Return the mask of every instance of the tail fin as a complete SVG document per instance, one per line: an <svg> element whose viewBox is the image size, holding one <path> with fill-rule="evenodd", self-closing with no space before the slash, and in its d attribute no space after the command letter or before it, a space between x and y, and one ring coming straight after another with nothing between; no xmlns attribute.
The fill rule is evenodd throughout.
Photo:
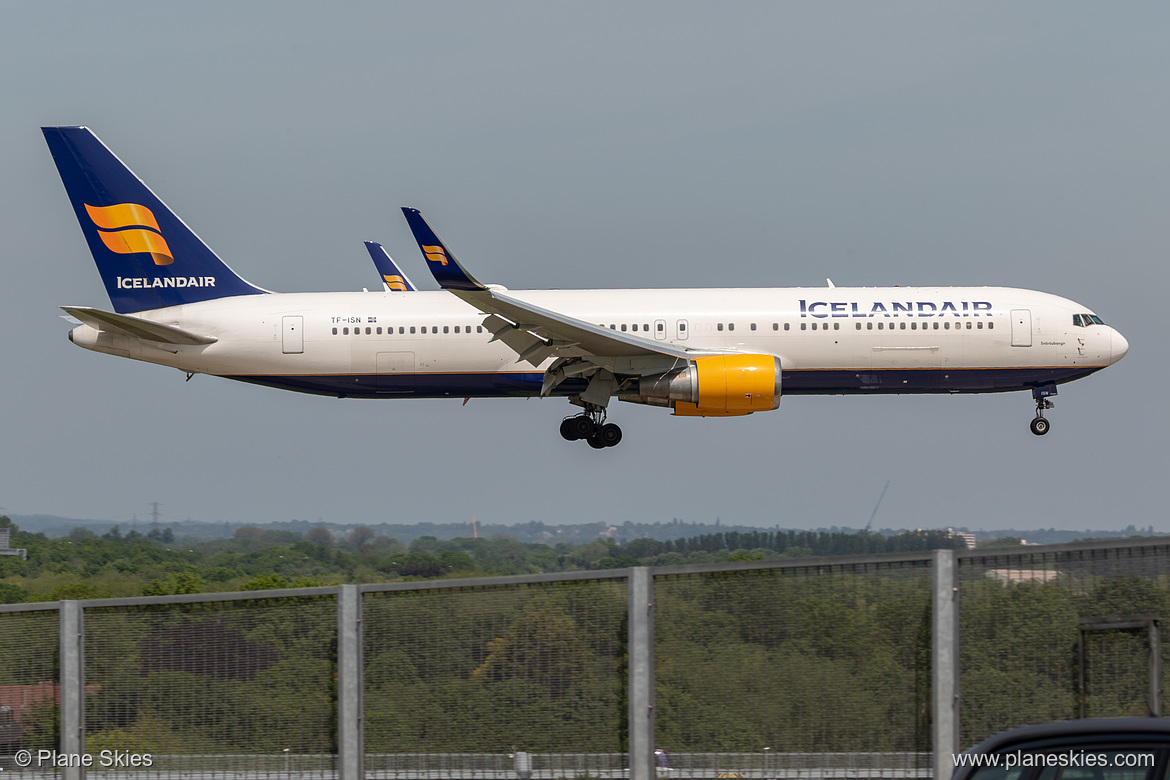
<svg viewBox="0 0 1170 780"><path fill-rule="evenodd" d="M266 293L238 276L179 219L165 204L86 127L46 127L42 129L112 303L117 313L129 313L238 295Z"/></svg>
<svg viewBox="0 0 1170 780"><path fill-rule="evenodd" d="M415 287L404 273L400 270L381 244L377 242L365 241L365 245L383 281L384 289L388 291L402 291L406 292L415 291Z"/></svg>

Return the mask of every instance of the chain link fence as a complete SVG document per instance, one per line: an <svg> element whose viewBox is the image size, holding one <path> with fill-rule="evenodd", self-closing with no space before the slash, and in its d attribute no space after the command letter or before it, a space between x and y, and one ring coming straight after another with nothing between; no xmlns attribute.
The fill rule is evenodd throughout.
<svg viewBox="0 0 1170 780"><path fill-rule="evenodd" d="M1081 544L1045 547L1035 551L1012 549L958 554L961 601L961 744L972 745L1010 725L1086 717L1139 716L1151 714L1151 690L1161 691L1169 661L1164 633L1170 621L1170 544L1131 543L1108 545ZM1151 651L1147 621L1154 623L1160 649L1154 648L1160 670L1151 687ZM1105 618L1140 618L1140 628L1110 628Z"/></svg>
<svg viewBox="0 0 1170 780"><path fill-rule="evenodd" d="M686 772L702 765L681 765L681 754L741 752L767 756L778 769L786 754L923 753L926 767L931 746L930 711L930 640L931 580L930 559L807 565L798 563L767 569L672 574L656 577L657 627L658 742L676 768ZM741 769L764 770L762 759Z"/></svg>
<svg viewBox="0 0 1170 780"><path fill-rule="evenodd" d="M20 771L13 758L18 749L42 750L55 748L60 742L59 696L59 648L58 615L51 605L32 611L0 612L0 768L7 777Z"/></svg>
<svg viewBox="0 0 1170 780"><path fill-rule="evenodd" d="M150 753L151 767L88 770L94 778L394 778L404 780L507 780L715 778L830 780L837 778L926 778L939 774L944 751L934 693L948 690L939 668L958 669L960 749L1012 725L1081 716L1142 715L1160 708L1170 646L1170 544L1125 542L1004 550L868 556L257 592L0 606L0 767L6 776L44 777L55 772L16 765L17 750ZM947 632L937 598L957 591L958 647L939 647ZM652 584L646 604L633 595L634 574ZM69 766L58 775L81 778L86 772Z"/></svg>

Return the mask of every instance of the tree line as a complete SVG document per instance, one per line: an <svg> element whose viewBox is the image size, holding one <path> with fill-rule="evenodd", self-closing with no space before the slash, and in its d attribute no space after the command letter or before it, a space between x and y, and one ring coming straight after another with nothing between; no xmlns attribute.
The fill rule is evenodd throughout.
<svg viewBox="0 0 1170 780"><path fill-rule="evenodd" d="M123 532L117 525L102 535L79 527L60 539L22 531L5 518L0 518L11 530L10 546L28 550L27 561L15 556L0 557L0 603L231 591L407 580L542 573L648 566L887 552L903 552L960 547L962 542L943 531L919 531L890 535L865 532L776 530L718 532L666 541L643 537L622 542L607 537L582 544L563 542L552 544L522 542L510 537L437 539L434 535L415 538L408 546L362 525L341 536L319 526L302 533L240 526L231 538L205 541L176 537L170 528Z"/></svg>

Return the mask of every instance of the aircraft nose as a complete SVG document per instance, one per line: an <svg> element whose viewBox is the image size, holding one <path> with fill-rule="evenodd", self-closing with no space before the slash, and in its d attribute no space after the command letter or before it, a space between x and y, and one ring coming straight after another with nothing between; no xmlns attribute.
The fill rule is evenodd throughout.
<svg viewBox="0 0 1170 780"><path fill-rule="evenodd" d="M1115 363L1121 359L1127 354L1129 347L1128 341L1115 329L1112 329L1110 346L1111 358L1111 364Z"/></svg>

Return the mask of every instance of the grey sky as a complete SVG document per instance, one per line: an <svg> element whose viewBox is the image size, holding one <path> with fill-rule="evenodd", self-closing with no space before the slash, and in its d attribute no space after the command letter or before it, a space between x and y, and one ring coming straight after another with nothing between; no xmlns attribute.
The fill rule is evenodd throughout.
<svg viewBox="0 0 1170 780"><path fill-rule="evenodd" d="M790 527L864 524L886 480L891 481L878 526L1115 528L1167 524L1167 351L1163 342L1170 199L1169 7L1163 4L1015 3L154 3L8 2L0 3L0 233L4 245L0 291L0 505L11 513L122 519L158 500L168 516L211 521L456 522L710 521ZM796 286L904 284L1001 285L1045 290L1081 302L1120 329L1132 346L1121 364L1061 388L1048 437L1031 436L1028 393L956 397L785 397L778 411L734 420L674 419L663 410L616 403L610 414L626 431L621 447L600 452L560 440L556 423L571 410L566 400L356 401L283 393L91 353L68 344L58 304L110 305L38 128L50 124L87 124L244 278L275 291L376 289L378 280L361 241L380 240L420 287L434 289L398 207L417 206L477 278L513 287Z"/></svg>

